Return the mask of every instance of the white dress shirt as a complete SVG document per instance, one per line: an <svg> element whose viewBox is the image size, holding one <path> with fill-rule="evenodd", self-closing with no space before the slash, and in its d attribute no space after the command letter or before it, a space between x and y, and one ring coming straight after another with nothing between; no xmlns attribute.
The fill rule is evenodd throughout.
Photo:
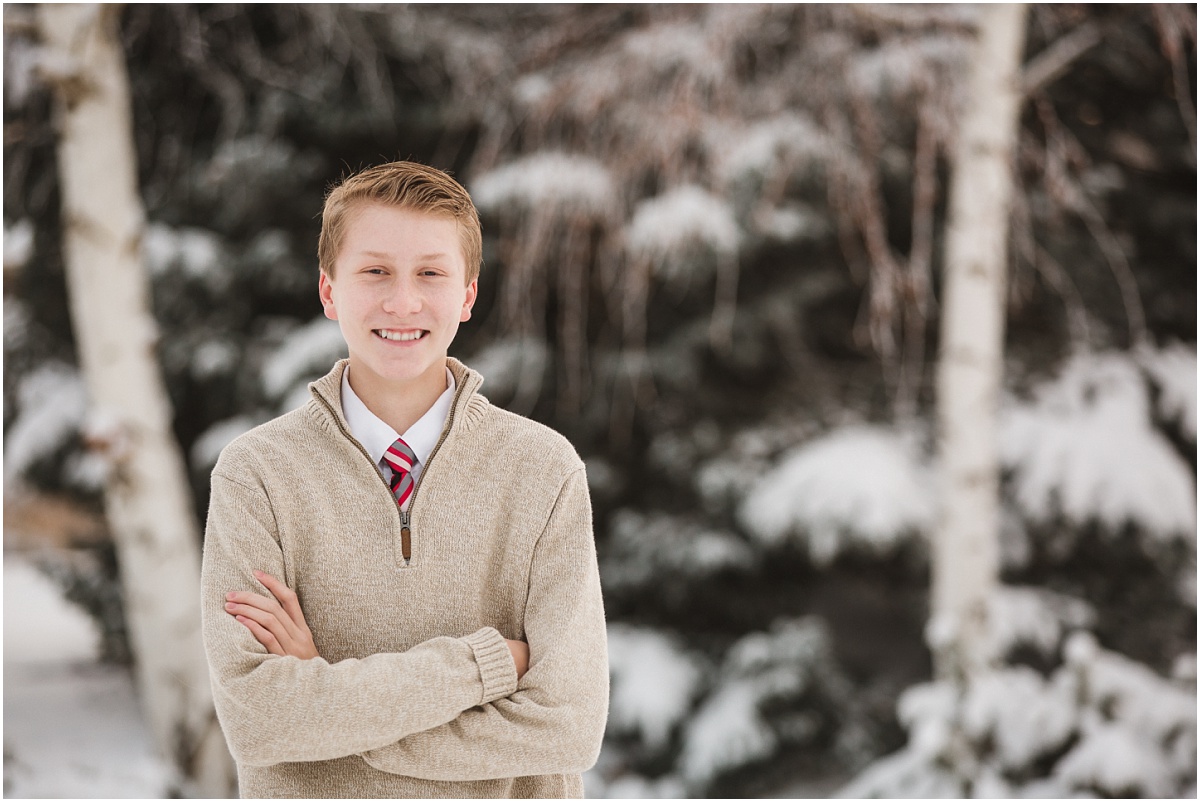
<svg viewBox="0 0 1200 802"><path fill-rule="evenodd" d="M348 364L341 378L341 406L352 435L363 447L381 469L385 479L391 480L392 470L383 459L384 453L400 436L411 449L418 460L411 472L414 483L418 481L425 465L438 441L443 430L452 404L456 386L454 375L446 368L447 387L426 413L401 435L396 434L392 427L375 415L354 392L349 383L350 368Z"/></svg>

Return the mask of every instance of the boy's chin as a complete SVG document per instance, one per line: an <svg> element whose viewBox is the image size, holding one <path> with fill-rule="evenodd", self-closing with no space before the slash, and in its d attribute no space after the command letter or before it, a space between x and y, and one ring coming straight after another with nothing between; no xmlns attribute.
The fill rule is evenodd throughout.
<svg viewBox="0 0 1200 802"><path fill-rule="evenodd" d="M442 354L431 358L380 361L376 360L357 360L351 354L351 366L362 365L360 369L373 374L380 380L388 383L405 384L420 380L435 371L440 372L445 369L446 355Z"/></svg>

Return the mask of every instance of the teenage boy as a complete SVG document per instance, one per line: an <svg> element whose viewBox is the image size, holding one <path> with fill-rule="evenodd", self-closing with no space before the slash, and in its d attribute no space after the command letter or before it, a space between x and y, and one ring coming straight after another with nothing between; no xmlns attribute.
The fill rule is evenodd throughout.
<svg viewBox="0 0 1200 802"><path fill-rule="evenodd" d="M580 459L565 438L541 425L492 406L478 391L483 378L446 354L460 323L470 319L482 251L478 215L465 189L444 173L418 164L396 161L345 179L326 199L319 245L319 292L326 316L338 321L350 355L312 385L308 404L242 435L225 448L214 470L203 565L203 628L218 715L238 767L243 797L582 797L581 775L598 756L607 713L608 681L605 629L585 473Z"/></svg>

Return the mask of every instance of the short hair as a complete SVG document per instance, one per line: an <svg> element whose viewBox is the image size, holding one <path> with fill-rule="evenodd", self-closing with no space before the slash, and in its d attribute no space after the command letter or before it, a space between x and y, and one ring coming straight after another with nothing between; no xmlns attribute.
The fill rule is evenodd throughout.
<svg viewBox="0 0 1200 802"><path fill-rule="evenodd" d="M368 168L351 175L332 188L325 198L318 248L319 269L332 279L336 259L341 249L351 214L359 204L378 203L452 218L456 221L465 262L467 284L478 277L482 264L482 237L478 212L465 188L444 171L411 161L397 161Z"/></svg>

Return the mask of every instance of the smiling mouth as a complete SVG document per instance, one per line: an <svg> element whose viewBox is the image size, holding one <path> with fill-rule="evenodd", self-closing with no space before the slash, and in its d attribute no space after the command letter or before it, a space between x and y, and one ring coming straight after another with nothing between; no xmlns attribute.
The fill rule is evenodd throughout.
<svg viewBox="0 0 1200 802"><path fill-rule="evenodd" d="M406 342L416 341L428 335L429 331L423 330L395 331L383 329L372 330L374 334L383 339L391 341Z"/></svg>

